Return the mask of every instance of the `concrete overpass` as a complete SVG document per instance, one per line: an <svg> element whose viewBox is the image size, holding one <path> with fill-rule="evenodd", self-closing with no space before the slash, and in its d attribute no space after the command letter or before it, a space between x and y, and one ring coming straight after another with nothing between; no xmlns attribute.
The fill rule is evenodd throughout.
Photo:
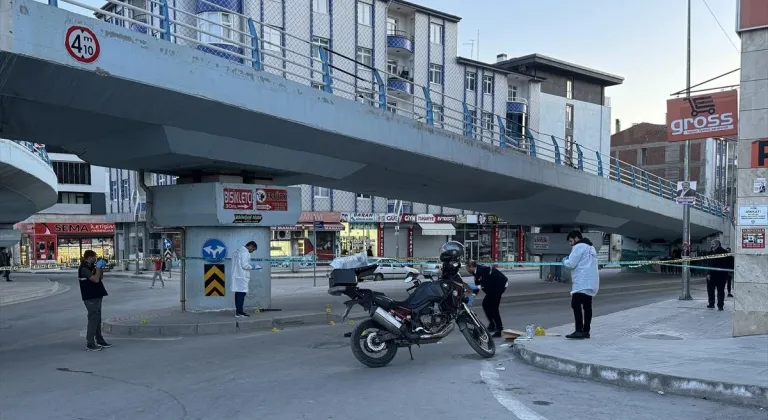
<svg viewBox="0 0 768 420"><path fill-rule="evenodd" d="M583 226L645 239L679 239L682 210L673 200L674 185L621 162L582 148L570 163L561 157L561 140L534 132L523 139L507 138L501 118L497 130L477 136L461 104L446 110L445 128L435 127L428 95L422 95L423 117L409 118L386 112L386 88L381 85L373 105L355 102L342 73L331 71L327 53L321 54L323 80L319 90L297 76L300 63L311 59L294 52L295 62L284 57L280 68L268 68L255 31L241 34L241 51L205 48L224 57L199 50L190 38L171 31L172 18L153 28L158 38L29 0L0 0L0 136L18 139L35 140L64 147L92 164L173 174L197 183L208 174L233 175L247 182L284 185L309 184L497 214L521 224ZM702 198L691 215L693 241L723 231L727 222L719 205ZM75 60L66 50L74 27L85 27L96 36L99 55L95 61ZM291 45L306 42L288 35ZM261 25L243 16L251 28Z"/></svg>
<svg viewBox="0 0 768 420"><path fill-rule="evenodd" d="M13 225L40 211L50 207L57 202L57 180L43 145L26 142L22 142L0 139L0 248L9 247L19 242L21 232L13 229Z"/></svg>

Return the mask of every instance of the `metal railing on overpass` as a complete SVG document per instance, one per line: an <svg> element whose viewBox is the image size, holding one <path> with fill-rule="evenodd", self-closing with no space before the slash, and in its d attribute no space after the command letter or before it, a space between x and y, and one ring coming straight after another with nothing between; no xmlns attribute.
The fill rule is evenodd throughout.
<svg viewBox="0 0 768 420"><path fill-rule="evenodd" d="M52 167L52 163L45 148L44 144L39 143L35 143L23 141L9 140L5 141L11 141L22 146L45 162Z"/></svg>
<svg viewBox="0 0 768 420"><path fill-rule="evenodd" d="M412 74L390 68L394 73L375 67L372 50L352 45L341 45L345 40L324 39L310 34L307 39L291 34L276 26L263 22L264 12L250 11L263 17L257 20L242 13L243 3L239 0L144 0L145 7L114 0L108 0L102 8L98 9L75 0L60 1L94 11L97 18L156 38L197 49L252 68L281 76L285 79L310 86L327 93L353 100L435 127L516 152L610 179L668 200L676 200L676 184L632 165L560 137L535 131L507 120L506 115L493 114L462 99L445 94L445 69L440 66L430 69L427 86L416 85ZM698 210L725 218L725 205L700 193L693 208ZM476 80L475 89L485 89L484 80ZM281 12L283 20L294 11L286 11L283 3ZM49 5L58 7L58 0L48 0ZM220 3L229 4L230 8L223 7ZM356 18L349 16L353 25Z"/></svg>

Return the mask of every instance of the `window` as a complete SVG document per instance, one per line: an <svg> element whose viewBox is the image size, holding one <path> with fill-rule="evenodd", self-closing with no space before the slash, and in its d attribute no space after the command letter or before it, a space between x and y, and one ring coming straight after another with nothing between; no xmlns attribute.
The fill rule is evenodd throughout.
<svg viewBox="0 0 768 420"><path fill-rule="evenodd" d="M199 39L202 43L219 43L238 40L236 29L235 20L233 15L229 13L213 12L205 12L200 14L198 19Z"/></svg>
<svg viewBox="0 0 768 420"><path fill-rule="evenodd" d="M639 151L638 161L638 165L647 165L648 152L647 148L640 148Z"/></svg>
<svg viewBox="0 0 768 420"><path fill-rule="evenodd" d="M445 119L444 110L443 106L437 105L433 105L433 117L434 125L441 127L441 128L444 127L444 123Z"/></svg>
<svg viewBox="0 0 768 420"><path fill-rule="evenodd" d="M130 184L129 179L122 179L120 185L120 196L121 200L129 200L131 197Z"/></svg>
<svg viewBox="0 0 768 420"><path fill-rule="evenodd" d="M276 28L267 26L264 26L263 29L264 32L262 41L264 50L281 52L282 47L282 32Z"/></svg>
<svg viewBox="0 0 768 420"><path fill-rule="evenodd" d="M157 185L167 185L168 183L168 179L166 175L157 175Z"/></svg>
<svg viewBox="0 0 768 420"><path fill-rule="evenodd" d="M492 75L484 75L483 78L483 93L485 94L489 94L489 95L493 93L494 80L494 76Z"/></svg>
<svg viewBox="0 0 768 420"><path fill-rule="evenodd" d="M91 204L91 197L90 193L59 192L58 197L57 203L64 204Z"/></svg>
<svg viewBox="0 0 768 420"><path fill-rule="evenodd" d="M89 164L81 162L72 162L54 161L52 164L55 173L59 184L87 185L91 185L91 167Z"/></svg>
<svg viewBox="0 0 768 420"><path fill-rule="evenodd" d="M573 138L571 134L567 134L565 137L565 163L568 165L573 165L573 145L574 143Z"/></svg>
<svg viewBox="0 0 768 420"><path fill-rule="evenodd" d="M517 86L509 86L508 89L508 101L511 102L517 101L518 95L518 90Z"/></svg>
<svg viewBox="0 0 768 420"><path fill-rule="evenodd" d="M357 23L362 25L371 26L372 22L372 5L361 1L357 2Z"/></svg>
<svg viewBox="0 0 768 420"><path fill-rule="evenodd" d="M361 103L373 106L375 105L374 98L374 93L371 91L367 91L363 90L357 92L357 100Z"/></svg>
<svg viewBox="0 0 768 420"><path fill-rule="evenodd" d="M328 39L315 36L312 41L311 54L312 58L318 60L320 59L320 55L319 48L323 47L330 50L330 40Z"/></svg>
<svg viewBox="0 0 768 420"><path fill-rule="evenodd" d="M493 115L493 114L485 112L482 115L482 126L484 130L492 131L494 130Z"/></svg>
<svg viewBox="0 0 768 420"><path fill-rule="evenodd" d="M357 195L357 199L368 200L372 199L370 194L364 194L358 193Z"/></svg>
<svg viewBox="0 0 768 420"><path fill-rule="evenodd" d="M443 85L443 66L436 64L430 64L429 69L429 82L434 84Z"/></svg>
<svg viewBox="0 0 768 420"><path fill-rule="evenodd" d="M387 34L389 35L393 35L397 34L398 22L396 18L391 17L387 17Z"/></svg>
<svg viewBox="0 0 768 420"><path fill-rule="evenodd" d="M312 82L311 85L312 88L319 90L324 90L324 85L320 83L314 82Z"/></svg>
<svg viewBox="0 0 768 420"><path fill-rule="evenodd" d="M392 113L396 114L397 112L397 103L395 102L387 102L387 110Z"/></svg>
<svg viewBox="0 0 768 420"><path fill-rule="evenodd" d="M363 65L361 66L368 68L372 67L372 50L368 48L362 47L357 47L357 54L356 58L359 65Z"/></svg>
<svg viewBox="0 0 768 420"><path fill-rule="evenodd" d="M330 190L329 188L321 187L314 187L315 192L314 193L315 197L318 198L329 198L330 196Z"/></svg>
<svg viewBox="0 0 768 420"><path fill-rule="evenodd" d="M110 181L110 200L117 200L119 191L118 188L118 182L116 181Z"/></svg>
<svg viewBox="0 0 768 420"><path fill-rule="evenodd" d="M567 104L566 107L565 125L567 131L572 131L574 126L574 108L572 104Z"/></svg>
<svg viewBox="0 0 768 420"><path fill-rule="evenodd" d="M313 0L312 3L312 8L314 12L323 13L327 14L328 12L329 4L328 0Z"/></svg>
<svg viewBox="0 0 768 420"><path fill-rule="evenodd" d="M472 128L472 132L476 134L478 131L477 110L474 110L470 111L470 121Z"/></svg>
<svg viewBox="0 0 768 420"><path fill-rule="evenodd" d="M475 72L471 72L467 71L465 76L466 80L465 82L466 84L466 90L472 91L476 91L477 85L477 73Z"/></svg>
<svg viewBox="0 0 768 420"><path fill-rule="evenodd" d="M396 60L388 59L387 62L387 72L391 75L397 75L397 71L398 61Z"/></svg>
<svg viewBox="0 0 768 420"><path fill-rule="evenodd" d="M573 99L573 80L572 78L568 78L566 82L566 98L569 99Z"/></svg>
<svg viewBox="0 0 768 420"><path fill-rule="evenodd" d="M437 44L443 44L443 26L439 24L435 23L430 23L430 42Z"/></svg>

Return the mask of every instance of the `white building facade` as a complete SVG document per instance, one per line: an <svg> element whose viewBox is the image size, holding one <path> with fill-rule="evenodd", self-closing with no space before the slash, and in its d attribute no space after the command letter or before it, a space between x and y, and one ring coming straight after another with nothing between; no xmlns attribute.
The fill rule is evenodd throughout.
<svg viewBox="0 0 768 420"><path fill-rule="evenodd" d="M252 19L259 40L264 70L319 89L330 90L324 77L322 56L327 55L333 77L332 94L387 109L396 114L497 145L509 140L521 141L530 126L533 135L550 141L548 133L559 137L572 153L574 141L590 149L609 152L610 109L604 101L603 87L598 88L600 100L582 101L579 95L568 97L563 89L562 96L550 76L573 73L571 92L579 92L598 72L572 65L547 72L535 66L526 67L513 59L495 63L485 63L458 56L458 16L399 0L210 0L175 3L175 7L188 8L189 17L175 16L200 32L178 25L174 30L188 38L199 40L198 49L240 62L245 59L225 52L249 56L243 47L250 29L246 18ZM372 246L375 255L398 256L434 256L441 243L450 238L471 242L471 257L522 258L522 246L519 242L523 229L495 217L478 217L473 212L422 203L397 201L397 197L373 197L360 192L337 191L317 186L303 185L302 204L304 212L340 214L327 216L326 226L338 225L328 235L326 250L337 253L341 250L353 251ZM423 223L407 223L402 234L390 223L379 223L380 219L394 221L393 213L413 215L414 219L452 221L449 229L430 229ZM128 174L126 180L117 176L118 184L111 187L119 203L124 203L123 184L132 185ZM104 10L135 18L136 12L109 3ZM131 210L120 204L113 211L129 222ZM567 103L574 108L576 117L567 122ZM99 16L123 27L130 24L110 17ZM145 0L128 0L129 4L145 8ZM283 233L276 234L276 239L293 236ZM621 78L613 77L613 84L621 83Z"/></svg>

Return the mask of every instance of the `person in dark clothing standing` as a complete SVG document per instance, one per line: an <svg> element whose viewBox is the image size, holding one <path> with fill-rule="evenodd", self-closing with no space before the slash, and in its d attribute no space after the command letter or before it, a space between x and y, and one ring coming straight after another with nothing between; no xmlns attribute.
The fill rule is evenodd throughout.
<svg viewBox="0 0 768 420"><path fill-rule="evenodd" d="M3 248L5 249L0 250L0 266L2 271L2 275L5 279L6 282L12 282L10 276L11 256L7 248Z"/></svg>
<svg viewBox="0 0 768 420"><path fill-rule="evenodd" d="M501 337L501 333L503 329L503 322L500 313L499 308L502 296L506 290L508 283L507 277L496 268L480 265L475 261L469 261L466 267L468 272L475 277L475 284L479 286L485 293L482 304L485 314L489 321L488 330L493 332L493 337Z"/></svg>
<svg viewBox="0 0 768 420"><path fill-rule="evenodd" d="M733 260L729 257L721 257L710 260L712 269L707 277L708 309L715 309L715 290L717 293L717 307L720 311L724 310L725 290L726 284L732 272L724 270L733 270ZM712 244L714 254L726 254L727 250L723 249L719 240L714 240Z"/></svg>
<svg viewBox="0 0 768 420"><path fill-rule="evenodd" d="M86 347L86 351L100 351L104 348L111 347L111 344L107 343L102 335L101 330L102 318L101 320L102 298L108 295L102 281L103 277L103 268L106 264L105 260L97 259L96 253L92 250L86 250L83 255L78 271L79 284L81 293L81 296L87 310L87 317L88 321L86 338L87 342Z"/></svg>

